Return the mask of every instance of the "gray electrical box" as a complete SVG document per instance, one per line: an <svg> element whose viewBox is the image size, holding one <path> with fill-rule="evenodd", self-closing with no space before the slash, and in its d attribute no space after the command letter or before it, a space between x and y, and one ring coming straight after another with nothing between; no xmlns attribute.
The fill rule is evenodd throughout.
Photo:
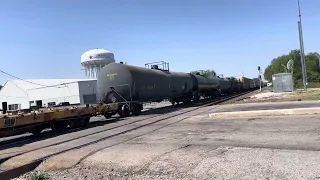
<svg viewBox="0 0 320 180"><path fill-rule="evenodd" d="M293 92L294 90L294 86L292 73L278 73L280 74L275 74L272 76L273 84L273 91L277 93L278 92Z"/></svg>

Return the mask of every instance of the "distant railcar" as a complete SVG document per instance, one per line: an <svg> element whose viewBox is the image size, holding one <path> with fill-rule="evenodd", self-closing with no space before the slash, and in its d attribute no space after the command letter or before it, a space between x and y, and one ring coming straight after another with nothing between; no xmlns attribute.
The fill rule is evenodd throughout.
<svg viewBox="0 0 320 180"><path fill-rule="evenodd" d="M125 116L131 113L138 114L142 111L142 103L147 102L158 102L168 98L173 104L182 102L183 103L188 103L195 100L199 100L201 96L205 98L212 98L221 95L234 93L255 88L251 79L245 78L224 78L213 76L203 76L199 74L194 74L178 72L173 72L169 71L168 64L163 62L158 62L161 64L155 64L151 65L151 68L146 68L128 65L120 63L111 63L102 68L98 76L97 83L98 98L103 103L114 103L116 102L122 104L120 108L123 116ZM162 69L158 66L162 64Z"/></svg>

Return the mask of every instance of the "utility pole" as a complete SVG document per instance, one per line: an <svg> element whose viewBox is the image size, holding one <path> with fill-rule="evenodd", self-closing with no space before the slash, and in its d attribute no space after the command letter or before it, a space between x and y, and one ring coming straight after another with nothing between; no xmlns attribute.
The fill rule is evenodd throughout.
<svg viewBox="0 0 320 180"><path fill-rule="evenodd" d="M319 65L318 63L319 67L319 72L320 70L320 55L318 54L316 54L317 57L319 61Z"/></svg>
<svg viewBox="0 0 320 180"><path fill-rule="evenodd" d="M303 42L302 25L301 17L300 6L300 0L298 0L298 10L299 14L298 29L299 33L300 47L301 63L302 68L303 82L304 86L304 90L307 91L307 81L306 68L305 61L304 46Z"/></svg>
<svg viewBox="0 0 320 180"><path fill-rule="evenodd" d="M261 70L260 66L258 66L258 70L259 74L258 76L260 84L260 93L262 91L261 84Z"/></svg>

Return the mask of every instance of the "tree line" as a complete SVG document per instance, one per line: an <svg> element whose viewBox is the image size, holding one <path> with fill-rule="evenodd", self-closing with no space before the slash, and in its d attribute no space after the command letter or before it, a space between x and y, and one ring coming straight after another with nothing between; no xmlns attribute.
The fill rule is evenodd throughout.
<svg viewBox="0 0 320 180"><path fill-rule="evenodd" d="M200 75L208 77L209 76L216 76L216 72L215 71L211 69L206 69L208 70L202 70L192 71L189 73L194 74L198 74L199 72Z"/></svg>
<svg viewBox="0 0 320 180"><path fill-rule="evenodd" d="M270 82L272 82L272 76L273 74L289 72L289 73L293 72L294 87L299 88L303 87L302 73L301 60L300 51L298 50L291 50L290 54L283 55L273 59L268 67L265 69L264 74L264 78ZM318 59L319 54L316 52L311 52L306 55L305 54L307 80L308 84L308 87L319 87L320 85L320 72L319 57ZM291 71L291 69L287 69L287 64L289 60L293 60L293 66Z"/></svg>

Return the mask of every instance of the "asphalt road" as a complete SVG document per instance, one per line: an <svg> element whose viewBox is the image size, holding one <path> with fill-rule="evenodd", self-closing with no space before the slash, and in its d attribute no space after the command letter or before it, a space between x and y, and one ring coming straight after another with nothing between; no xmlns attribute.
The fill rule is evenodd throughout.
<svg viewBox="0 0 320 180"><path fill-rule="evenodd" d="M52 179L99 179L103 178L126 179L316 179L320 178L320 146L319 142L320 117L290 117L238 119L208 119L203 116L197 116L169 125L170 122L161 122L108 141L102 142L94 147L90 147L59 156L41 165L39 169L69 168L70 169L50 172ZM113 145L122 139L131 139L128 141ZM93 150L104 147L98 151ZM92 153L88 157L88 151ZM83 156L87 157L79 161Z"/></svg>
<svg viewBox="0 0 320 180"><path fill-rule="evenodd" d="M216 118L208 118L209 112L223 110L231 107L235 110L254 109L256 105L232 105L230 106L215 106L203 108L206 112L200 115L195 114L201 110L189 115L172 118L103 140L88 146L73 150L48 159L39 166L36 170L48 171L52 179L158 179L320 179L320 146L319 142L320 136L320 116L300 116L220 119ZM17 147L0 151L0 157L6 156L10 153L17 153L23 149L29 149L56 142L94 132L105 130L105 131L57 145L21 155L1 164L0 169L4 169L25 162L30 162L34 159L78 145L98 140L129 128L139 127L147 122L140 122L108 130L106 129L117 126L135 119L131 118L125 121L118 121L111 124L103 124L94 128L63 135ZM275 105L270 103L260 107L300 107L315 106L315 103L303 103L299 106L291 102ZM134 118L143 118L142 115Z"/></svg>

